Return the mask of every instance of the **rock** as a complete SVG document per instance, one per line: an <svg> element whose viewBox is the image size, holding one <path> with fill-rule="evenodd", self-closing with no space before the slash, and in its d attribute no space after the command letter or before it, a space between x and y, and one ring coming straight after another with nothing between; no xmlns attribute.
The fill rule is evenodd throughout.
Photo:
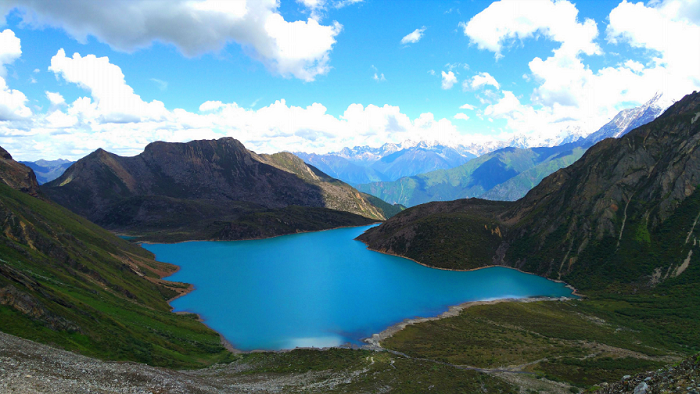
<svg viewBox="0 0 700 394"><path fill-rule="evenodd" d="M645 394L648 392L649 388L649 387L646 382L643 382L641 383L635 387L634 392L634 394Z"/></svg>

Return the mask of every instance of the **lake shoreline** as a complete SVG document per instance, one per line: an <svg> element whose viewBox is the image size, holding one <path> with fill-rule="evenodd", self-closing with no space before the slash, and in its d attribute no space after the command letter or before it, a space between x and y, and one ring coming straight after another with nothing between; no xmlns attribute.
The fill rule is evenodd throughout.
<svg viewBox="0 0 700 394"><path fill-rule="evenodd" d="M423 317L407 319L393 325L378 333L374 334L370 337L362 339L368 349L380 351L387 349L381 346L381 342L391 337L405 328L410 325L418 324L458 316L462 311L474 306L499 304L505 302L520 302L524 303L548 301L557 301L576 300L575 298L567 297L528 297L526 298L507 298L491 300L471 301L466 302L456 305L450 306L448 310L437 316L431 317Z"/></svg>
<svg viewBox="0 0 700 394"><path fill-rule="evenodd" d="M381 347L380 342L392 336L409 325L457 316L461 311L475 305L482 305L495 304L503 302L521 302L554 301L576 299L567 296L557 297L541 297L509 298L469 301L447 307L448 310L436 316L416 318L409 318L389 326L378 333L374 333L370 337L358 339L365 345L358 346L348 343L336 346L324 347L299 347L292 349L266 350L258 349L244 351L237 348L224 337L224 335L207 324L206 320L198 313L184 310L175 312L171 303L177 299L192 292L197 289L194 285L184 282L170 282L175 283L183 283L189 285L183 292L167 300L172 313L179 314L191 314L197 316L197 320L219 335L223 348L234 354L241 354L265 352L275 353L292 351L296 349L315 349L320 351L337 348L358 348L381 351L386 349ZM496 267L500 267L512 269L518 272L535 276L540 276L512 267L493 265L464 270L435 267L428 265L407 257L380 251L367 247L367 250L406 259L425 267L444 271L467 272ZM378 223L368 225L354 226L343 226L315 231L307 231L264 238L255 238L249 240L258 240L275 238L288 235L327 231L348 228L368 227ZM573 287L560 280L545 278L553 282L561 283L571 290L573 296L583 297ZM203 242L194 240L167 243L142 241L137 244L178 244L188 242ZM166 276L161 277L162 281L169 281L165 278L172 276L182 268L176 264L168 263L178 268ZM203 241L207 242L218 242L216 241Z"/></svg>
<svg viewBox="0 0 700 394"><path fill-rule="evenodd" d="M173 242L161 241L134 241L132 242L138 245L145 244L149 245L158 244L178 244L190 242L228 242L247 241L271 239L286 236L298 234L314 233L334 230L346 228L354 228L372 226L383 223L380 221L369 223L369 224L356 225L340 226L319 230L298 231L296 232L265 237L233 239L229 240L213 239L191 239ZM130 235L113 233L118 236L126 236L131 237ZM133 238L138 238L138 236L133 236Z"/></svg>
<svg viewBox="0 0 700 394"><path fill-rule="evenodd" d="M390 252L377 250L367 246L368 250L387 255L398 257L409 260L415 263L428 268L446 271L457 272L471 272L489 268L500 267L515 270L522 273L541 277L556 283L561 283L571 290L573 295L578 297L585 298L586 296L578 292L576 288L569 284L559 279L554 279L548 278L529 272L517 268L504 265L490 265L468 269L455 269L438 267L429 265L408 257L393 253Z"/></svg>

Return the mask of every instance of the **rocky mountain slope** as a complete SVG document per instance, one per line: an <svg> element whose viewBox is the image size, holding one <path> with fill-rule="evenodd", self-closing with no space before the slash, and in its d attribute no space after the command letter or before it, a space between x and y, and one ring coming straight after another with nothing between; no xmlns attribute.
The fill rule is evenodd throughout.
<svg viewBox="0 0 700 394"><path fill-rule="evenodd" d="M644 104L640 106L620 111L611 121L595 132L586 137L584 140L592 145L606 138L619 138L634 129L650 122L662 114L672 103L660 93L658 93Z"/></svg>
<svg viewBox="0 0 700 394"><path fill-rule="evenodd" d="M100 149L75 163L59 178L42 186L42 190L54 201L108 229L169 241L191 239L229 239L252 238L350 225L361 225L384 219L385 213L356 190L310 166L291 154L259 155L246 149L241 143L231 138L176 143L157 142L148 145L142 154L132 157L121 157ZM309 210L317 220L307 222L299 212Z"/></svg>
<svg viewBox="0 0 700 394"><path fill-rule="evenodd" d="M33 170L40 185L46 183L55 179L62 175L74 162L72 161L61 159L56 160L38 160L33 162L23 161L20 162Z"/></svg>
<svg viewBox="0 0 700 394"><path fill-rule="evenodd" d="M32 170L26 166L14 161L12 157L7 151L0 147L0 184L4 184L12 188L34 196L38 196L40 192L36 177Z"/></svg>
<svg viewBox="0 0 700 394"><path fill-rule="evenodd" d="M430 265L466 269L493 264L508 265L549 277L563 279L581 288L602 288L618 283L628 286L654 285L670 279L697 278L698 264L694 264L693 254L700 231L696 226L700 210L700 149L700 94L693 93L674 105L656 120L631 132L619 139L607 139L590 148L576 163L549 176L523 198L513 203L490 203L480 200L435 203L409 209L359 237L373 249L403 255ZM440 248L436 245L457 245L465 242L481 246L471 257L461 255L459 249Z"/></svg>
<svg viewBox="0 0 700 394"><path fill-rule="evenodd" d="M136 360L158 365L189 366L205 365L228 357L218 335L206 327L193 316L171 314L167 300L187 290L188 284L163 281L159 278L175 271L175 266L157 262L150 252L119 238L66 209L48 201L39 192L33 172L27 167L14 161L8 153L0 149L2 156L0 160L0 331L99 357L120 360Z"/></svg>

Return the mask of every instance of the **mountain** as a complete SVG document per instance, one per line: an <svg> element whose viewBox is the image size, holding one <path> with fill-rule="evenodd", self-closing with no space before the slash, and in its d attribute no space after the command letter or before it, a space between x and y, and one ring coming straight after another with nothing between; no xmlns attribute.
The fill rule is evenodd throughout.
<svg viewBox="0 0 700 394"><path fill-rule="evenodd" d="M630 131L655 119L663 113L672 103L667 99L661 93L657 93L653 98L641 106L620 111L611 121L595 132L587 136L585 140L592 145L606 138L618 138Z"/></svg>
<svg viewBox="0 0 700 394"><path fill-rule="evenodd" d="M628 133L619 139L606 139L593 146L575 163L550 175L517 202L495 202L475 199L431 203L407 209L378 227L369 230L359 238L373 249L406 256L432 266L448 268L467 269L496 264L510 266L552 278L564 280L581 289L636 288L654 286L666 281L689 287L700 279L700 265L696 261L700 227L696 227L700 211L700 93L693 93L675 104L657 119Z"/></svg>
<svg viewBox="0 0 700 394"><path fill-rule="evenodd" d="M25 165L33 170L37 178L37 180L40 185L46 183L55 179L62 175L65 170L71 166L74 162L62 159L48 161L46 160L40 160L33 162L21 161L20 163Z"/></svg>
<svg viewBox="0 0 700 394"><path fill-rule="evenodd" d="M189 286L183 283L162 281L160 277L174 273L177 267L155 261L151 253L104 230L66 209L48 201L38 190L38 185L31 169L17 162L0 147L0 331L81 353L108 359L141 361L154 365L181 367L202 366L227 359L228 355L221 343L219 335L200 323L195 316L172 314L167 300L185 292Z"/></svg>
<svg viewBox="0 0 700 394"><path fill-rule="evenodd" d="M371 194L391 203L398 203L409 207L432 201L445 201L463 198L482 196L497 200L507 200L519 198L552 172L577 160L584 153L587 146L577 143L553 147L533 148L525 149L509 147L484 155L458 167L445 170L438 170L410 177L405 177L393 182L379 182L357 185L358 190Z"/></svg>
<svg viewBox="0 0 700 394"><path fill-rule="evenodd" d="M448 146L433 142L417 142L407 141L400 145L388 143L378 148L373 148L366 146L346 148L338 152L321 155L298 152L294 153L306 162L335 177L353 185L363 183L395 180L405 176L409 176L438 169L450 168L463 164L477 156L464 147L458 146Z"/></svg>
<svg viewBox="0 0 700 394"><path fill-rule="evenodd" d="M461 166L447 170L440 170L399 179L395 181L382 181L356 185L358 189L389 202L412 206L432 201L443 201L461 198L477 197L492 200L514 201L522 197L548 175L561 168L567 167L580 158L589 147L605 138L618 138L635 128L648 123L658 117L667 106L661 94L657 94L648 102L641 106L621 111L608 123L595 132L584 138L585 134L581 128L563 130L556 140L564 144L547 147L551 140L536 141L524 135L515 136L504 144L509 146L484 155Z"/></svg>
<svg viewBox="0 0 700 394"><path fill-rule="evenodd" d="M192 239L236 239L265 237L303 231L312 231L340 226L361 225L385 219L384 212L349 185L330 177L291 154L259 155L246 149L240 142L231 138L205 140L182 143L157 142L149 144L141 154L133 157L121 157L100 149L75 163L60 178L41 186L45 194L58 203L110 230L142 236L152 240L173 241Z"/></svg>
<svg viewBox="0 0 700 394"><path fill-rule="evenodd" d="M12 188L36 197L40 194L39 187L36 177L32 170L26 166L14 161L12 157L7 151L0 147L0 184L4 184Z"/></svg>

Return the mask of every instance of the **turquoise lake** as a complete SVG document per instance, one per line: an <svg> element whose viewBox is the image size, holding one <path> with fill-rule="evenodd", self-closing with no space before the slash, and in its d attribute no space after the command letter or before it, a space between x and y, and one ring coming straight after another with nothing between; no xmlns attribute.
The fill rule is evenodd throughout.
<svg viewBox="0 0 700 394"><path fill-rule="evenodd" d="M328 347L347 343L362 344L361 340L407 318L436 316L447 310L449 306L469 301L540 296L571 296L572 291L562 284L507 268L497 267L467 272L446 271L428 268L406 259L370 251L364 244L353 239L370 227L355 227L311 233L297 234L261 240L221 242L188 242L176 244L144 244L159 260L178 265L181 269L167 279L191 283L196 287L194 291L171 302L174 310L198 313L208 325L220 333L236 348L242 350L275 350L299 347Z"/></svg>

